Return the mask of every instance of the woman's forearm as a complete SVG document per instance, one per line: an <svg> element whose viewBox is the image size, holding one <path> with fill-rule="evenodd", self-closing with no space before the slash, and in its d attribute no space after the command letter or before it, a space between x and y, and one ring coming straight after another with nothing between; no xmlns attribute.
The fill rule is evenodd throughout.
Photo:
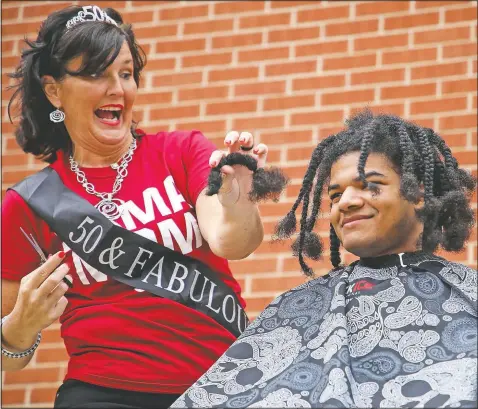
<svg viewBox="0 0 478 409"><path fill-rule="evenodd" d="M221 207L220 211L215 220L216 231L209 243L212 251L217 255L230 260L241 259L246 257L254 251L259 246L263 239L264 233L263 226L257 206L252 204L242 206L226 207Z"/></svg>

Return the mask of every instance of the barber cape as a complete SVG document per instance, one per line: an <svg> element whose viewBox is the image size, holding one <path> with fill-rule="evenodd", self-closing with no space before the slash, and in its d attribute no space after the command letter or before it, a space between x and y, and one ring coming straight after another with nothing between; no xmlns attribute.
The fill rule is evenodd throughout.
<svg viewBox="0 0 478 409"><path fill-rule="evenodd" d="M275 299L211 368L173 404L172 408L193 407L257 408L274 407L332 408L467 407L477 408L477 271L460 264L449 262L434 255L416 252L365 259L298 286Z"/></svg>

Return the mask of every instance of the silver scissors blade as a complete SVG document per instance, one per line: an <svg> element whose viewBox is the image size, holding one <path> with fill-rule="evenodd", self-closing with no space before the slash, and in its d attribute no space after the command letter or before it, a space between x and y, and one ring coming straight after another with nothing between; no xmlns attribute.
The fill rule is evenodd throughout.
<svg viewBox="0 0 478 409"><path fill-rule="evenodd" d="M33 235L30 234L30 238L27 234L23 229L21 226L20 229L26 238L32 246L34 249L39 255L43 263L47 261L47 259L43 252L41 248L34 238Z"/></svg>

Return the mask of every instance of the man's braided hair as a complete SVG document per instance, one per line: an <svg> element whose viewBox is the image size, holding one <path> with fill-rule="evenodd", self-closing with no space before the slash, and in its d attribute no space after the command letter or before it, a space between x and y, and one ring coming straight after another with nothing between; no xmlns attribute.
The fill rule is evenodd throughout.
<svg viewBox="0 0 478 409"><path fill-rule="evenodd" d="M461 251L474 226L474 216L469 199L476 186L476 180L470 173L460 168L450 149L442 138L430 128L424 128L395 116L382 114L374 115L370 110L366 109L347 120L345 129L324 139L314 150L297 199L290 211L276 226L275 237L280 240L290 237L296 230L296 211L302 202L299 236L292 245L293 253L298 259L304 273L308 276L313 276L313 270L305 263L304 256L317 261L321 256L323 247L319 236L313 232L321 205L323 187L330 176L331 167L338 158L347 153L359 151L358 174L364 187L373 191L377 189L376 185L366 180L364 169L368 155L372 152L384 154L391 162L401 179L400 192L405 199L413 203L418 203L422 194L419 187L423 188L424 207L417 211L417 215L424 225L421 247L422 251L433 252L440 246L447 251ZM341 267L340 242L331 224L330 229L330 260L335 269ZM311 191L316 180L313 196Z"/></svg>

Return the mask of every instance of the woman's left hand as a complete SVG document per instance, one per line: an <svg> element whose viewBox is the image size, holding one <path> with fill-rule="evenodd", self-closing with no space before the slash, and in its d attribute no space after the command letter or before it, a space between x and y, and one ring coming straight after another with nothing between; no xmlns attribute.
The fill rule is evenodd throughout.
<svg viewBox="0 0 478 409"><path fill-rule="evenodd" d="M251 204L248 195L252 187L252 180L253 172L244 166L238 165L229 166L225 164L221 169L221 173L223 178L221 188L218 194L218 198L221 204L226 207L234 205L237 203ZM229 131L225 137L224 144L227 147L227 151L217 150L212 153L208 163L212 168L217 166L221 159L225 156L231 153L236 152L254 157L257 161L257 167L261 168L265 167L268 148L266 145L261 143L254 147L254 139L251 133L245 132ZM243 148L252 148L249 150L243 150Z"/></svg>

